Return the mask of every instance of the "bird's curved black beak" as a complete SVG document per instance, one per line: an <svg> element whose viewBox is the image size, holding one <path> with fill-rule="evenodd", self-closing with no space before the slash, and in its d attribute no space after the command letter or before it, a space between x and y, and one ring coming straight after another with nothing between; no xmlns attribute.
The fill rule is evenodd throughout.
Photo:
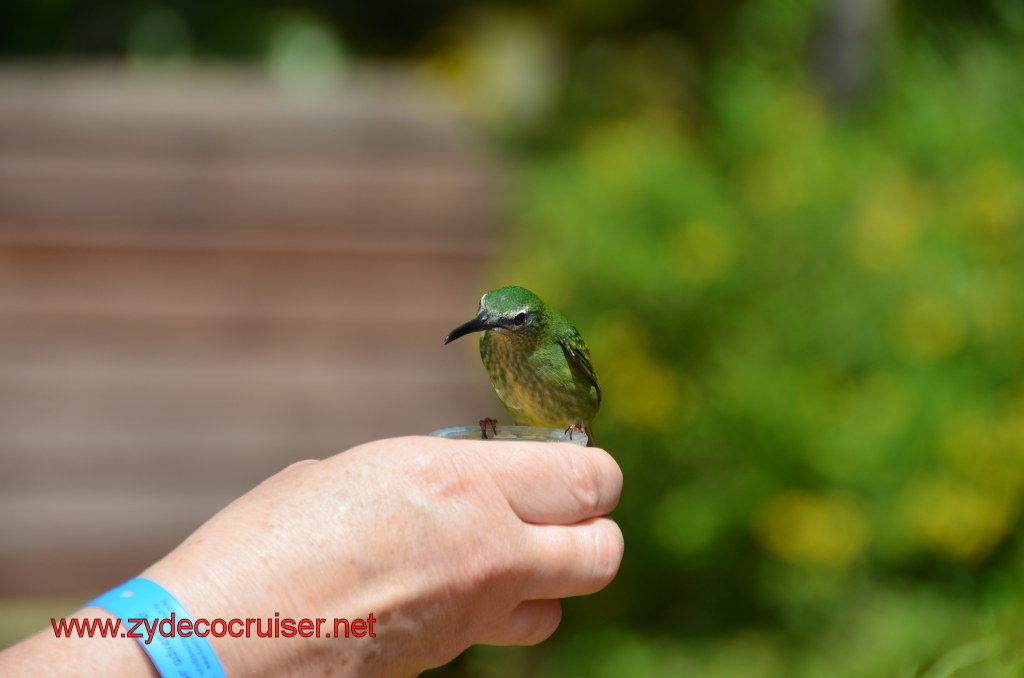
<svg viewBox="0 0 1024 678"><path fill-rule="evenodd" d="M492 329L497 326L481 314L456 328L447 335L444 341L445 345L465 335L476 332Z"/></svg>

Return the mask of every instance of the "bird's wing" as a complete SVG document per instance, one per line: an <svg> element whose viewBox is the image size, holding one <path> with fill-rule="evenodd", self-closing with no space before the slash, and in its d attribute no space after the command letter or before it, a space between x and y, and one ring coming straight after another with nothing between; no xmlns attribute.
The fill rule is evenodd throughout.
<svg viewBox="0 0 1024 678"><path fill-rule="evenodd" d="M579 333L573 326L559 341L568 359L589 378L596 390L598 403L601 401L601 388L592 364L588 348Z"/></svg>

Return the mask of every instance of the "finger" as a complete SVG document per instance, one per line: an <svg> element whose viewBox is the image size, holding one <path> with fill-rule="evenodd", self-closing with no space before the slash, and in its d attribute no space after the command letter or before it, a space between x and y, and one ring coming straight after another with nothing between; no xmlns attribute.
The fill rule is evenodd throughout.
<svg viewBox="0 0 1024 678"><path fill-rule="evenodd" d="M623 556L624 544L621 530L615 522L608 518L592 518L573 526L551 525L529 525L521 554L528 566L527 579L522 590L523 597L528 599L557 598L591 594L604 588L617 574Z"/></svg>
<svg viewBox="0 0 1024 678"><path fill-rule="evenodd" d="M569 525L591 517L606 515L617 505L622 490L622 473L614 459L604 450L572 444L532 443L502 443L497 445L492 444L484 450L493 457L493 476L514 511L524 522Z"/></svg>
<svg viewBox="0 0 1024 678"><path fill-rule="evenodd" d="M562 609L559 600L543 599L523 601L514 609L505 622L485 635L479 642L492 645L531 645L539 643L551 636L557 628L562 618Z"/></svg>

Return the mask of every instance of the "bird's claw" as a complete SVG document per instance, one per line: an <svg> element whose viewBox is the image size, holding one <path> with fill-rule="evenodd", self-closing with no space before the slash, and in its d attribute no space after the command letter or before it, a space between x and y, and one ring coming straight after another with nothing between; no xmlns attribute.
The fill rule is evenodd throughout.
<svg viewBox="0 0 1024 678"><path fill-rule="evenodd" d="M497 434L496 428L498 421L490 418L486 418L479 421L482 433L482 439L489 439L487 432L488 428L490 428L491 432L490 438L494 438Z"/></svg>
<svg viewBox="0 0 1024 678"><path fill-rule="evenodd" d="M573 433L580 433L587 434L586 428L579 424L575 423L571 424L566 428L564 433L568 436L570 441L573 439L572 436Z"/></svg>

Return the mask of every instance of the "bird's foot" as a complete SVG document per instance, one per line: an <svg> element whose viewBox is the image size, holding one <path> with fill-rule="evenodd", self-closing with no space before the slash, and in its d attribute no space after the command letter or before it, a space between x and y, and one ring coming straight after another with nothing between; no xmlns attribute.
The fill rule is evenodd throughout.
<svg viewBox="0 0 1024 678"><path fill-rule="evenodd" d="M496 430L497 420L489 418L478 421L482 432L482 439L487 439L495 437L497 434ZM487 434L488 428L490 429L491 433L490 438Z"/></svg>
<svg viewBox="0 0 1024 678"><path fill-rule="evenodd" d="M578 433L587 434L586 427L578 423L574 423L569 425L565 430L565 434L569 436L569 440L573 439L572 437L573 433Z"/></svg>

